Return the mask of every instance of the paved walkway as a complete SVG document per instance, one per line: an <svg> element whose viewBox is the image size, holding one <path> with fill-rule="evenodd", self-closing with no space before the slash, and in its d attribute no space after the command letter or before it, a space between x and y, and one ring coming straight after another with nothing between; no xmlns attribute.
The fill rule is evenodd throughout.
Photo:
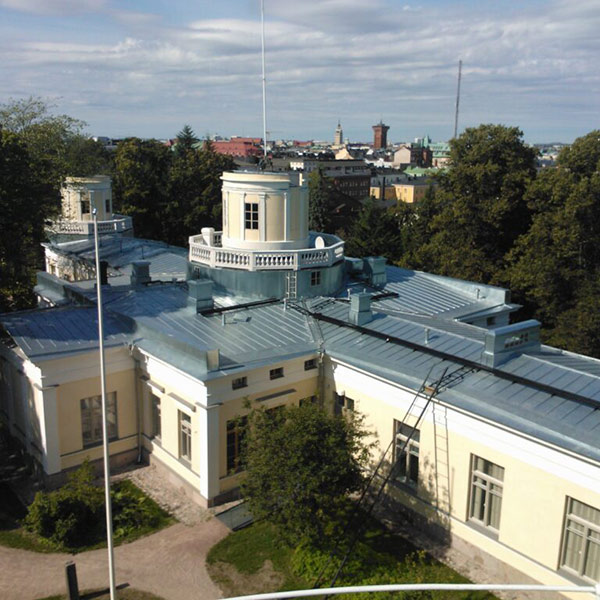
<svg viewBox="0 0 600 600"><path fill-rule="evenodd" d="M115 548L116 581L117 585L126 583L135 588L151 592L167 600L210 600L221 597L220 592L210 579L205 567L206 554L213 545L228 534L229 530L217 519L213 518L191 527L178 523L155 534ZM66 593L64 566L67 561L72 560L76 563L78 579L80 589L108 588L108 562L106 549L95 550L76 555L62 554L43 554L7 548L0 546L0 599L5 600L36 600L53 594Z"/></svg>
<svg viewBox="0 0 600 600"><path fill-rule="evenodd" d="M181 522L151 535L115 548L116 585L127 584L132 587L153 593L167 600L210 600L222 597L220 591L212 582L205 568L205 559L210 548L230 532L214 515L214 511L201 508L176 488L166 483L154 466L142 466L117 474L113 479L128 477ZM80 590L108 587L108 560L106 548L73 555L64 553L42 554L0 546L0 600L33 600L66 592L65 562L75 561Z"/></svg>

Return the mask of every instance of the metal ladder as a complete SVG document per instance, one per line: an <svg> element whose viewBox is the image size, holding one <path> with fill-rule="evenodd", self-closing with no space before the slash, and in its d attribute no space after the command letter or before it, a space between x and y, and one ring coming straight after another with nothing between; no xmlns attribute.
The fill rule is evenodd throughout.
<svg viewBox="0 0 600 600"><path fill-rule="evenodd" d="M297 273L294 271L289 271L286 276L286 298L290 300L297 300Z"/></svg>

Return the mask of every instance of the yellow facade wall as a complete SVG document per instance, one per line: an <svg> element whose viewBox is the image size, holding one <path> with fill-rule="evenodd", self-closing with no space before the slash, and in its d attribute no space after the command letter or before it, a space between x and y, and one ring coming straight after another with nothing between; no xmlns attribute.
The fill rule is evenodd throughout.
<svg viewBox="0 0 600 600"><path fill-rule="evenodd" d="M83 448L81 412L81 399L101 395L100 377L95 377L62 384L57 389L57 413L59 437L58 445L61 458L61 469L71 468L80 464L87 455L92 459L101 458L102 454L101 446ZM129 449L135 448L137 444L137 414L134 369L108 374L106 382L107 388L107 393L116 392L117 408L117 420L118 440L110 443L110 453L114 454Z"/></svg>
<svg viewBox="0 0 600 600"><path fill-rule="evenodd" d="M284 199L282 195L276 195L270 194L265 197L266 208L265 241L280 241L284 239L285 235L285 214ZM260 219L260 208L259 210L259 221Z"/></svg>
<svg viewBox="0 0 600 600"><path fill-rule="evenodd" d="M420 513L430 521L450 528L453 534L539 581L549 584L564 585L565 581L558 572L564 524L566 497L571 497L600 509L600 485L595 490L574 483L566 477L561 477L541 459L539 465L515 456L510 447L500 450L492 439L488 445L444 426L453 410L437 404L427 410L437 413L419 423L419 484L416 492L401 484L388 485L389 493L406 505ZM469 523L469 501L471 490L471 458L474 454L504 468L504 475L499 532L496 537L484 528ZM393 407L376 395L371 396L338 381L337 388L355 400L355 410L366 416L366 425L373 433L380 447L373 453L373 466L377 465L384 451L392 441L394 419L402 422L407 407ZM417 415L425 401L420 399L417 407L405 422L413 426ZM330 378L326 385L331 392L336 389L336 383ZM390 451L386 464L391 465L392 455Z"/></svg>

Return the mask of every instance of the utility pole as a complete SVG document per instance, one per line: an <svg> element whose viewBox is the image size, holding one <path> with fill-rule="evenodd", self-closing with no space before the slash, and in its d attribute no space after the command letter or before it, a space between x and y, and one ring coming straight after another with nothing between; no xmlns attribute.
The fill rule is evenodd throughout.
<svg viewBox="0 0 600 600"><path fill-rule="evenodd" d="M458 124L459 108L460 94L461 80L462 64L462 60L459 60L458 71L457 95L456 100L455 118L454 129L454 133L453 137L456 138L457 136Z"/></svg>

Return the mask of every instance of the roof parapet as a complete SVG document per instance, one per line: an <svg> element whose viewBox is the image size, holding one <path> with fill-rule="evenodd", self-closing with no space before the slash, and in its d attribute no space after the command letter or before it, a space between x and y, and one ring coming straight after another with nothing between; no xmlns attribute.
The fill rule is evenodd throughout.
<svg viewBox="0 0 600 600"><path fill-rule="evenodd" d="M496 367L526 350L539 350L541 346L540 337L540 322L536 320L528 320L522 322L509 325L486 331L485 336L485 345L482 360L485 365L491 367Z"/></svg>

